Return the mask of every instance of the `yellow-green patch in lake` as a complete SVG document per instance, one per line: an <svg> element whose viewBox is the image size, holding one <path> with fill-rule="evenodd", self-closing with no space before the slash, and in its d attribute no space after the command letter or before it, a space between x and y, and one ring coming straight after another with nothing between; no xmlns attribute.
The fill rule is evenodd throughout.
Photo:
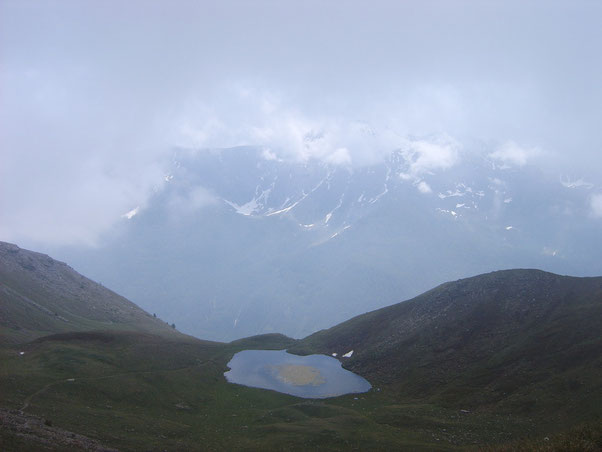
<svg viewBox="0 0 602 452"><path fill-rule="evenodd" d="M318 369L307 365L284 364L282 365L270 366L275 369L277 373L277 377L283 382L297 386L301 386L310 385L317 386L325 383L326 381Z"/></svg>

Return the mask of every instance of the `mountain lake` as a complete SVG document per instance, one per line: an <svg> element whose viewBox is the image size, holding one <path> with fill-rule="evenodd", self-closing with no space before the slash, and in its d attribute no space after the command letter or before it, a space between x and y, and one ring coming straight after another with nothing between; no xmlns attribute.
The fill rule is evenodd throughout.
<svg viewBox="0 0 602 452"><path fill-rule="evenodd" d="M370 383L362 377L350 371L343 369L340 361L334 358L319 354L304 356L290 354L283 350L245 350L235 354L228 364L230 370L224 373L228 382L258 388L269 389L303 398L323 398L334 397L346 394L367 392L371 387Z"/></svg>

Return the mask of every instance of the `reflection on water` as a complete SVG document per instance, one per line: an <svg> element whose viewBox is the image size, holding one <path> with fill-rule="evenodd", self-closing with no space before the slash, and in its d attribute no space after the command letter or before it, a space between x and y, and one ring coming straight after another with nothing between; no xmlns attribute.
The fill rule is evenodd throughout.
<svg viewBox="0 0 602 452"><path fill-rule="evenodd" d="M230 370L224 374L228 382L254 387L273 390L305 398L322 398L338 396L350 393L359 393L368 391L371 387L370 383L362 377L342 368L341 363L337 360L328 356L320 355L299 356L290 354L283 350L245 350L236 354L228 364Z"/></svg>

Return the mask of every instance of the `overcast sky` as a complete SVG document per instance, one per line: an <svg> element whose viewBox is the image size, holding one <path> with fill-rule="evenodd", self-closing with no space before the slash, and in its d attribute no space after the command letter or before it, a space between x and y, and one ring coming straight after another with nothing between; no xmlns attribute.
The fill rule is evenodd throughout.
<svg viewBox="0 0 602 452"><path fill-rule="evenodd" d="M156 1L64 0L54 1L0 0L0 240L49 244L73 243L92 244L129 209L145 203L160 183L172 146L223 147L246 144L267 146L283 155L301 158L315 157L356 164L368 163L407 137L447 136L460 146L481 140L495 152L507 152L508 146L533 152L550 165L602 179L602 57L602 1L306 1ZM327 134L326 147L307 150L299 142L311 131ZM368 124L381 138L366 141L358 131Z"/></svg>

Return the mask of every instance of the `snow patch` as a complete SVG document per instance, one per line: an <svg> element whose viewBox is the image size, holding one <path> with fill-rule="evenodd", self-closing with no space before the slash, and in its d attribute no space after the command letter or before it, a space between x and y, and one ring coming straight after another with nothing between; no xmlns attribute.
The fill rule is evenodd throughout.
<svg viewBox="0 0 602 452"><path fill-rule="evenodd" d="M388 188L386 184L383 192L382 192L378 195L370 200L370 203L373 204L378 201L381 197L388 193Z"/></svg>
<svg viewBox="0 0 602 452"><path fill-rule="evenodd" d="M333 353L331 354L333 357L337 357L339 355L337 353Z"/></svg>
<svg viewBox="0 0 602 452"><path fill-rule="evenodd" d="M321 180L316 186L311 189L309 193L302 192L302 197L293 203L293 204L273 212L269 212L266 216L270 216L285 213L291 210L311 194L313 193L325 183L323 182L328 182L329 174L326 178ZM285 205L289 202L290 198L286 198L288 199L282 204ZM292 173L288 175L292 178L292 174Z"/></svg>
<svg viewBox="0 0 602 452"><path fill-rule="evenodd" d="M271 216L288 212L289 211L295 207L300 201L298 201L289 206L280 210L268 213L266 216Z"/></svg>
<svg viewBox="0 0 602 452"><path fill-rule="evenodd" d="M271 192L274 186L273 182L269 188L264 190L258 185L255 190L255 197L246 203L241 205L238 204L231 201L223 200L237 211L236 212L240 214L245 216L249 216L260 212L261 210L267 202Z"/></svg>
<svg viewBox="0 0 602 452"><path fill-rule="evenodd" d="M581 178L577 180L573 181L567 178L565 182L561 177L561 184L565 187L570 189L583 188L589 189L593 188L593 184L585 181Z"/></svg>
<svg viewBox="0 0 602 452"><path fill-rule="evenodd" d="M355 350L352 350L342 355L342 357L349 358L353 355L354 351Z"/></svg>
<svg viewBox="0 0 602 452"><path fill-rule="evenodd" d="M436 210L442 213L446 213L451 215L452 217L456 218L458 217L458 213L456 211L444 209L438 208Z"/></svg>
<svg viewBox="0 0 602 452"><path fill-rule="evenodd" d="M223 200L237 211L236 212L242 215L249 216L255 212L258 206L256 198L255 198L250 201L242 205L239 205L233 202L227 200Z"/></svg>
<svg viewBox="0 0 602 452"><path fill-rule="evenodd" d="M351 228L351 225L346 225L344 228L337 232L332 235L329 239L335 238L337 236L341 233L350 228Z"/></svg>
<svg viewBox="0 0 602 452"><path fill-rule="evenodd" d="M328 213L325 217L324 223L327 224L331 218L334 212L342 206L344 194L343 194L339 200L337 205L332 211Z"/></svg>
<svg viewBox="0 0 602 452"><path fill-rule="evenodd" d="M235 329L239 321L240 316L242 312L242 308L240 309L239 310L237 316L234 320L234 322L233 323Z"/></svg>
<svg viewBox="0 0 602 452"><path fill-rule="evenodd" d="M478 196L484 196L484 193L482 192L473 193L472 187L469 187L462 183L457 183L454 191L448 190L444 193L439 193L438 196L440 199L444 199L452 197L463 197L469 194L474 194Z"/></svg>
<svg viewBox="0 0 602 452"><path fill-rule="evenodd" d="M376 202L383 196L388 193L388 186L387 182L390 180L391 176L391 168L387 168L387 172L384 184L384 190L374 198L370 199L369 203L372 204Z"/></svg>
<svg viewBox="0 0 602 452"><path fill-rule="evenodd" d="M548 256L554 257L558 254L558 250L547 247L544 247L542 251L542 254Z"/></svg>
<svg viewBox="0 0 602 452"><path fill-rule="evenodd" d="M126 219L130 220L135 216L137 215L140 209L140 208L138 205L137 207L129 211L122 215L122 218L126 218Z"/></svg>

